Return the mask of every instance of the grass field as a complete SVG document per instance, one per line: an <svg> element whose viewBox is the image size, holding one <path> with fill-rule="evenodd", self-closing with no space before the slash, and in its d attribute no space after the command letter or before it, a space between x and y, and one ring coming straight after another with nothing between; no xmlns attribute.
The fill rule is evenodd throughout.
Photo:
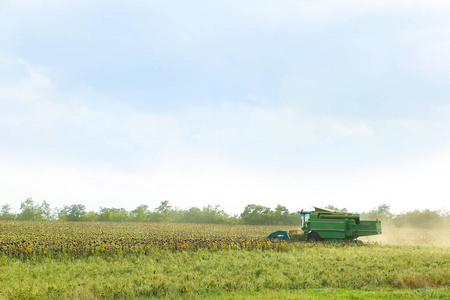
<svg viewBox="0 0 450 300"><path fill-rule="evenodd" d="M268 242L263 238L280 226L234 226L179 224L113 223L0 222L0 299L113 299L147 298L278 299L349 299L383 298L390 299L450 299L450 252L448 246L448 231L442 229L437 231L402 229L385 229L382 236L369 238L374 241L384 236L385 241L343 244Z"/></svg>

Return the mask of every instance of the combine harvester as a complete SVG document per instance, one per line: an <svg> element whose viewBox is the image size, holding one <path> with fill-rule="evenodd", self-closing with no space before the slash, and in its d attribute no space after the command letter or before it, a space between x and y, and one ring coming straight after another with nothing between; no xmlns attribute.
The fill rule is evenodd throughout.
<svg viewBox="0 0 450 300"><path fill-rule="evenodd" d="M302 225L301 230L277 231L272 233L267 237L270 239L295 240L302 241L326 241L349 240L354 240L361 236L365 236L381 234L381 223L378 219L374 220L360 220L359 214L343 212L337 212L326 208L314 207L315 211L300 211Z"/></svg>

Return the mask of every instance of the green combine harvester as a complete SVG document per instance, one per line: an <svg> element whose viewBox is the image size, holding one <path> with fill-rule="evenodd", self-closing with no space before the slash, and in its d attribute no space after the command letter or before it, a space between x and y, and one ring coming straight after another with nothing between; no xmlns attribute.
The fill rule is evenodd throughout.
<svg viewBox="0 0 450 300"><path fill-rule="evenodd" d="M359 214L340 212L324 208L314 207L315 211L300 211L302 225L301 230L277 231L272 233L267 237L270 239L295 240L302 241L325 241L348 240L353 240L361 236L365 236L381 234L381 221L377 220L360 220Z"/></svg>

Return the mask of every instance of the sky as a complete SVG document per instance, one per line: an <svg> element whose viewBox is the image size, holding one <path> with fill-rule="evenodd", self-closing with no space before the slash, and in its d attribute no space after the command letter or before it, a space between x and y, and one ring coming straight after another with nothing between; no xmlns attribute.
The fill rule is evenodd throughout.
<svg viewBox="0 0 450 300"><path fill-rule="evenodd" d="M144 203L154 210L164 200L179 208L219 205L226 212L238 214L250 203L274 208L279 203L292 211L330 205L362 212L387 203L395 214L417 209L450 210L450 188L450 2L441 0L340 1L264 0L154 1L0 0L0 205L9 204L17 212L25 198L32 197L37 204L44 200L54 207L83 203L89 211L103 207L133 209Z"/></svg>

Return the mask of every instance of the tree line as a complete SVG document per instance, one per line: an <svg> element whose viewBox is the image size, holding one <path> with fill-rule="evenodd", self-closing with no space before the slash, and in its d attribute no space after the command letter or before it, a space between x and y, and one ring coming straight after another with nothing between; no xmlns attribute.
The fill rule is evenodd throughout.
<svg viewBox="0 0 450 300"><path fill-rule="evenodd" d="M163 202L152 211L147 205L141 205L130 212L123 208L107 208L101 207L99 211L87 211L83 204L74 204L52 209L45 200L40 205L31 198L27 198L21 205L18 213L11 212L11 206L5 203L0 210L0 220L35 221L66 221L79 222L83 221L100 222L156 222L222 224L265 225L300 225L300 217L299 212L292 212L280 204L273 209L265 206L254 204L247 205L239 215L228 214L217 206L207 205L202 208L194 207L183 209L172 207L167 200ZM397 226L408 226L429 228L439 225L450 224L450 214L444 211L416 210L399 214L391 214L389 205L383 204L367 212L361 213L361 219L379 219ZM338 211L347 212L347 208L338 208L330 204L327 208Z"/></svg>

